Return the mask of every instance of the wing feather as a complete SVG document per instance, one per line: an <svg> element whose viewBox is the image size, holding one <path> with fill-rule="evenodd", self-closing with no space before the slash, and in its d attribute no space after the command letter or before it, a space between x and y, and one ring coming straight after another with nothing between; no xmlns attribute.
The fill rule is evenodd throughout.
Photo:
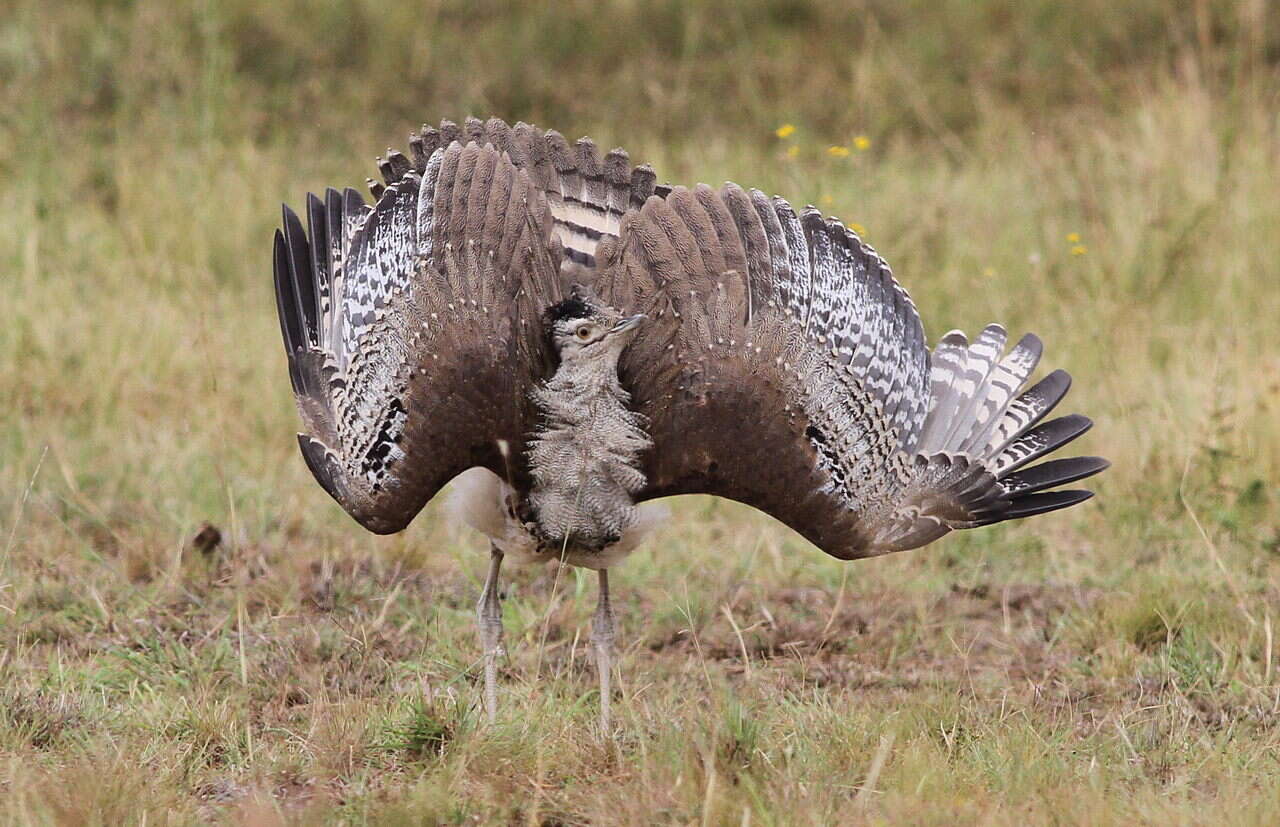
<svg viewBox="0 0 1280 827"><path fill-rule="evenodd" d="M991 324L972 344L958 330L944 336L931 360L916 307L879 255L844 226L810 208L798 214L785 201L727 184L717 192L705 186L660 192L622 220L617 244L602 247L600 282L622 310L660 311L623 356L623 378L648 421L655 448L647 460L644 499L682 493L711 493L742 501L777 517L835 556L855 557L917 547L951 531L1066 507L1083 499L1081 492L1043 492L1098 472L1107 464L1096 458L1074 458L1013 472L1083 432L1080 416L1030 430L1066 390L1056 375L1017 396L1039 357L1039 339L1026 336L1006 357L1004 328Z"/></svg>
<svg viewBox="0 0 1280 827"><path fill-rule="evenodd" d="M351 188L306 199L306 226L287 208L273 247L277 304L291 377L304 425L299 445L315 477L355 518L374 531L398 531L451 476L477 463L527 484L523 444L536 419L528 393L552 369L539 314L562 296L567 278L592 280L600 295L619 309L646 312L651 320L625 353L621 370L636 407L648 420L656 448L646 457L644 499L679 493L713 493L746 502L779 518L835 556L854 557L920 546L952 530L1057 510L1087 499L1089 492L1046 490L1100 472L1106 461L1087 457L1030 464L1083 434L1090 421L1074 415L1039 424L1064 396L1071 378L1058 370L1024 391L1043 349L1037 337L1025 336L1006 356L1004 329L992 324L972 343L958 330L945 335L931 355L916 308L876 251L836 220L728 182L722 188L657 186L655 173L617 148L603 156L589 138L570 144L557 132L470 118L461 125L447 120L410 136L408 155L387 150L371 207ZM510 445L511 469L496 448L500 440Z"/></svg>
<svg viewBox="0 0 1280 827"><path fill-rule="evenodd" d="M387 186L371 211L353 190L307 199L309 235L288 208L275 245L276 294L291 374L304 427L298 442L308 466L324 488L360 523L379 533L401 530L441 486L464 469L481 464L500 474L527 474L518 461L535 418L527 395L550 368L540 327L520 323L560 296L558 249L551 239L552 221L544 195L527 174L492 146L451 143ZM327 274L333 319L331 327L320 325ZM511 445L518 465L510 470L498 450L499 440ZM393 172L412 162L404 155L387 156ZM436 139L429 135L417 142L423 151Z"/></svg>

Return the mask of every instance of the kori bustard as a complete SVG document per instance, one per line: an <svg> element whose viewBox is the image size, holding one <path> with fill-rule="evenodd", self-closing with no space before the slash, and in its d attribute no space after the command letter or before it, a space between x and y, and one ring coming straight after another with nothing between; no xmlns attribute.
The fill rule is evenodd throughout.
<svg viewBox="0 0 1280 827"><path fill-rule="evenodd" d="M960 332L947 333L930 353L915 306L876 252L839 221L738 186L659 187L649 166L633 166L620 148L601 156L589 138L575 143L528 125L470 119L411 135L409 156L391 150L379 163L386 185L371 182L372 207L352 188L306 197L307 230L286 205L274 245L275 290L293 388L303 424L300 449L317 482L360 524L376 533L400 532L444 485L464 472L452 510L490 539L490 563L477 611L484 656L484 701L490 719L496 711L496 660L503 646L498 581L502 560L559 560L599 571L599 604L591 626L604 727L608 729L613 622L607 570L635 547L656 519L654 498L703 492L737 500L774 516L835 557L852 559L923 546L949 532L1059 510L1089 498L1088 490L1047 490L1103 471L1106 461L1088 456L1031 463L1084 433L1092 423L1078 414L1042 421L1067 392L1071 378L1059 369L1027 387L1041 355L1041 341L1029 333L1008 349L1004 328L990 324L971 342Z"/></svg>

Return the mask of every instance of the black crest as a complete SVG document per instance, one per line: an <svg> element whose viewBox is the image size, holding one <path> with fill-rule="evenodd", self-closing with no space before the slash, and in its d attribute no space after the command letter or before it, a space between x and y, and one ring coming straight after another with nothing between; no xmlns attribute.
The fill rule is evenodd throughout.
<svg viewBox="0 0 1280 827"><path fill-rule="evenodd" d="M580 319L589 318L592 314L592 309L583 298L573 295L549 307L543 314L544 322L548 329L552 328L556 323L569 319Z"/></svg>

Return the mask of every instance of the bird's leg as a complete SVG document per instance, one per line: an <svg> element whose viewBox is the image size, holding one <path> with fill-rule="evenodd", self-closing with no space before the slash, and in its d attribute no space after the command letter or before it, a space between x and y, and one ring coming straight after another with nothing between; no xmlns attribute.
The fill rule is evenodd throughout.
<svg viewBox="0 0 1280 827"><path fill-rule="evenodd" d="M601 709L601 730L603 735L608 735L610 726L611 678L612 652L614 641L614 619L609 597L608 574L606 569L600 569L598 573L599 579L599 598L597 608L592 620L592 642L595 650L600 689Z"/></svg>
<svg viewBox="0 0 1280 827"><path fill-rule="evenodd" d="M484 653L484 700L489 723L495 722L497 712L496 682L497 678L497 658L505 654L502 643L503 631L498 582L499 572L504 554L491 544L491 554L489 567L482 593L476 607L479 634Z"/></svg>

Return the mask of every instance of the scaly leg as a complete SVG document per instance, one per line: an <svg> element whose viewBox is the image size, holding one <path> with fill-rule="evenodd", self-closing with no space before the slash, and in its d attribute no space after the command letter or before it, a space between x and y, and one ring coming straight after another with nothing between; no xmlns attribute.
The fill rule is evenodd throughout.
<svg viewBox="0 0 1280 827"><path fill-rule="evenodd" d="M608 577L607 570L601 568L598 572L599 580L599 600L592 624L592 641L595 650L600 689L601 709L601 730L603 735L608 735L610 730L611 677L612 649L614 642L614 619L609 597Z"/></svg>
<svg viewBox="0 0 1280 827"><path fill-rule="evenodd" d="M502 644L503 630L500 599L497 580L504 553L491 544L491 556L488 572L482 593L476 607L479 634L484 652L484 700L489 723L496 721L497 709L496 684L497 680L497 658L506 654Z"/></svg>

